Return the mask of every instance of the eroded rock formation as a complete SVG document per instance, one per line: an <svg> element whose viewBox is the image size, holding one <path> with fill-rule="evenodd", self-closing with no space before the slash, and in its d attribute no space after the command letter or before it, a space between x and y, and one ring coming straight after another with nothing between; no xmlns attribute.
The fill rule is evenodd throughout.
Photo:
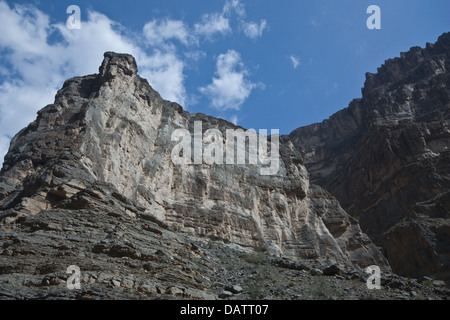
<svg viewBox="0 0 450 320"><path fill-rule="evenodd" d="M317 183L335 196L346 211L358 220L363 230L379 245L383 247L394 272L413 277L429 275L450 279L450 49L450 33L446 33L434 44L429 44L423 49L415 47L400 57L386 61L376 74L367 74L362 97L351 102L348 108L338 112L324 122L300 128L292 132L289 136L294 145L303 155L312 183Z"/></svg>
<svg viewBox="0 0 450 320"><path fill-rule="evenodd" d="M262 176L259 165L237 164L211 165L175 165L171 159L171 152L176 143L171 138L173 131L182 128L193 132L194 121L202 121L203 129L216 128L222 131L238 128L226 121L201 114L190 114L174 103L163 100L147 81L138 75L136 63L132 56L107 52L98 74L70 79L56 95L55 102L39 111L37 119L13 138L0 175L0 209L2 254L3 274L17 270L30 274L41 273L42 261L60 265L71 259L84 268L121 268L123 258L131 259L133 267L174 275L185 284L199 276L186 254L180 248L189 247L189 241L180 240L182 234L217 239L243 248L258 247L266 249L271 255L286 257L295 261L311 261L323 266L338 264L344 271L376 264L389 271L389 266L380 251L361 230L356 220L348 215L328 192L310 184L301 156L286 138L281 140L279 172L274 176Z"/></svg>

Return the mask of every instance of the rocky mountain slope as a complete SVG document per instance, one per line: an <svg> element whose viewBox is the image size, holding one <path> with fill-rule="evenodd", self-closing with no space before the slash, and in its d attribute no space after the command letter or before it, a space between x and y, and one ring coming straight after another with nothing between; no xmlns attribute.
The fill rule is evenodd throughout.
<svg viewBox="0 0 450 320"><path fill-rule="evenodd" d="M78 265L82 272L84 285L105 285L100 292L83 291L84 295L100 298L130 297L135 294L118 292L116 288L127 288L140 295L180 295L184 297L205 298L217 297L214 287L214 266L207 271L201 262L209 258L199 247L208 238L243 252L256 248L264 250L274 259L288 259L288 265L304 264L300 269L323 268L336 264L343 273L361 273L362 269L373 264L380 266L385 273L391 271L387 261L370 239L361 230L358 223L343 210L335 198L318 186L311 185L301 157L287 138L281 138L279 172L271 176L260 175L261 165L237 164L174 164L170 155L177 142L171 140L174 129L187 129L194 136L194 122L201 121L205 130L215 128L222 132L238 128L226 121L199 114L189 114L176 104L163 100L137 72L136 62L132 56L107 52L98 74L70 79L56 95L55 102L39 111L37 119L13 138L0 175L0 296L46 298L68 296L75 297L76 292L68 293L64 284L68 265Z"/></svg>
<svg viewBox="0 0 450 320"><path fill-rule="evenodd" d="M294 145L302 154L312 182L320 185L336 197L344 209L359 221L363 231L367 233L375 243L383 248L394 272L413 277L432 275L449 280L450 274L450 32L441 36L435 44L427 44L426 48L415 47L400 57L386 61L376 74L366 74L366 80L361 99L354 99L348 107L323 122L294 130L289 136Z"/></svg>

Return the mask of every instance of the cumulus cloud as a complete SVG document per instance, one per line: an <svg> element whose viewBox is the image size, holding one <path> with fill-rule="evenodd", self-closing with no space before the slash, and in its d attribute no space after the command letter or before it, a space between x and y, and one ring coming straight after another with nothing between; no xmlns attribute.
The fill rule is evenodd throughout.
<svg viewBox="0 0 450 320"><path fill-rule="evenodd" d="M254 39L262 36L264 30L267 26L267 24L266 20L261 20L259 24L254 22L244 22L243 25L244 34L248 37Z"/></svg>
<svg viewBox="0 0 450 320"><path fill-rule="evenodd" d="M221 12L217 12L203 15L202 21L194 25L194 34L201 36L205 36L210 39L216 33L225 34L233 32L230 25L230 19L234 13L236 14L239 25L239 29L248 37L254 39L262 36L263 32L267 27L267 21L263 19L259 23L246 21L246 14L245 5L238 0L227 0Z"/></svg>
<svg viewBox="0 0 450 320"><path fill-rule="evenodd" d="M262 36L263 32L267 27L267 21L263 19L259 23L250 21L251 22L245 21L246 15L245 5L238 0L228 0L225 4L223 10L223 15L230 16L233 12L237 15L239 23L240 29L246 36L252 39L255 39Z"/></svg>
<svg viewBox="0 0 450 320"><path fill-rule="evenodd" d="M194 24L194 30L195 34L201 36L205 36L206 38L210 38L217 33L224 34L231 32L231 28L229 23L229 19L218 13L209 13L211 14L206 14L202 16L202 21L198 23Z"/></svg>
<svg viewBox="0 0 450 320"><path fill-rule="evenodd" d="M238 16L242 18L245 17L246 14L245 7L239 0L227 0L225 4L223 9L223 13L229 15L233 12L235 12Z"/></svg>
<svg viewBox="0 0 450 320"><path fill-rule="evenodd" d="M248 72L243 65L240 54L232 49L227 52L218 56L216 66L216 77L212 78L212 83L204 87L199 88L200 92L208 96L211 101L212 106L220 110L234 109L239 110L240 107L250 95L252 90L259 85L249 81L247 78Z"/></svg>
<svg viewBox="0 0 450 320"><path fill-rule="evenodd" d="M190 36L187 26L183 22L179 20L175 20L165 19L157 21L156 19L149 22L144 26L143 31L144 36L150 45L157 45L162 43L165 41L175 39L186 45L191 41L194 40L192 36Z"/></svg>
<svg viewBox="0 0 450 320"><path fill-rule="evenodd" d="M292 64L294 69L296 69L299 65L300 67L300 59L297 57L293 55L292 54L289 58Z"/></svg>
<svg viewBox="0 0 450 320"><path fill-rule="evenodd" d="M142 71L139 73L150 82L153 88L160 92L163 98L168 100L177 102L181 105L185 106L187 94L184 85L184 62L179 59L174 52L163 52L156 49L151 56L142 58L140 64Z"/></svg>
<svg viewBox="0 0 450 320"><path fill-rule="evenodd" d="M100 13L90 10L82 12L81 29L73 30L68 29L65 22L53 23L48 16L33 5L11 5L4 1L0 0L0 50L1 54L0 67L0 163L7 150L11 137L35 119L37 111L54 100L54 96L65 80L74 76L80 76L97 72L105 51L114 51L132 54L136 58L139 68L139 73L146 78L155 90L159 91L163 98L185 105L188 100L185 84L185 69L206 56L205 51L199 50L198 46L203 39L211 40L216 35L227 35L232 33L231 23L233 16L237 17L238 28L246 37L255 38L260 37L267 28L267 23L264 19L258 23L245 21L245 5L240 0L227 0L222 11L204 14L199 22L189 25L182 21L165 18L149 20L140 32L132 33L119 24ZM258 85L248 81L248 74L238 53L231 50L217 58L217 68L211 84L200 88L200 92L208 96L213 107L223 110L239 108ZM185 46L188 50L178 51L180 45ZM189 101L193 101L194 96L189 93Z"/></svg>
<svg viewBox="0 0 450 320"><path fill-rule="evenodd" d="M66 79L75 76L96 73L106 51L126 52L132 54L136 59L140 68L140 72L164 98L184 104L186 100L186 93L184 85L184 64L173 51L163 52L157 50L147 53L130 37L123 32L124 28L104 15L93 11L87 11L87 19L83 21L79 30L69 30L64 23L52 24L48 16L32 5L17 5L10 7L5 1L0 1L0 49L2 53L2 81L0 85L0 163L6 153L10 138L35 119L37 111L54 100L54 95ZM179 24L161 23L157 25L161 38L171 37L184 41L185 37ZM54 35L57 40L49 41Z"/></svg>

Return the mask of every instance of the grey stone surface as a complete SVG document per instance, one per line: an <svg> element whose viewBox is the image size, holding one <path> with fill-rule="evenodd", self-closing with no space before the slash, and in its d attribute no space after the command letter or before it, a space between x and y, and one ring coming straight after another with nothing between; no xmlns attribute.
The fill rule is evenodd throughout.
<svg viewBox="0 0 450 320"><path fill-rule="evenodd" d="M0 299L214 299L221 294L226 283L241 283L243 291L238 297L245 299L259 299L269 296L292 299L298 297L346 297L338 291L322 293L322 281L330 281L336 289L346 280L317 277L313 278L303 270L336 264L345 272L376 264L389 273L390 268L380 251L361 230L357 222L342 209L336 199L318 186L311 185L302 158L287 138L282 138L280 148L280 171L274 176L260 176L260 165L175 165L169 156L176 142L171 141L171 134L175 128L192 129L194 121L203 120L203 129L217 128L222 132L237 128L229 122L200 114L189 114L176 104L163 100L138 73L133 56L107 52L98 74L69 79L57 94L54 103L39 111L37 119L13 138L0 175ZM68 290L66 268L71 265L79 266L81 273L81 290ZM354 297L367 297L363 282L350 283ZM419 288L417 292L436 297L436 293ZM379 293L380 298L393 297L390 292ZM437 297L445 296L447 291L443 290ZM298 289L309 291L304 296Z"/></svg>
<svg viewBox="0 0 450 320"><path fill-rule="evenodd" d="M312 182L320 185L337 198L344 209L360 223L362 229L385 253L394 272L416 278L429 274L442 279L450 279L450 215L450 33L445 33L433 44L427 44L426 48L413 47L398 58L387 60L375 75L367 73L361 99L354 99L345 110L340 111L321 123L299 128L288 135L294 145L302 154Z"/></svg>
<svg viewBox="0 0 450 320"><path fill-rule="evenodd" d="M233 293L229 291L224 290L224 291L219 294L219 298L224 299L229 298L233 296Z"/></svg>
<svg viewBox="0 0 450 320"><path fill-rule="evenodd" d="M310 270L310 274L313 276L319 276L323 274L322 270L315 268L314 268Z"/></svg>
<svg viewBox="0 0 450 320"><path fill-rule="evenodd" d="M0 176L0 208L3 212L1 218L6 227L24 217L34 216L54 209L102 211L114 219L124 215L139 222L146 219L143 230L161 236L161 232L156 226L182 232L219 239L245 247L263 247L271 254L288 257L293 260L304 259L326 263L331 259L341 264L343 268L351 268L355 265L378 264L389 268L384 258L370 240L341 208L334 198L318 187L309 185L308 175L300 157L289 141L284 140L280 146L280 171L274 176L264 176L260 174L261 165L175 165L171 159L171 152L177 142L170 140L174 129L187 129L193 134L194 121L203 121L203 129L217 128L225 135L225 129L238 129L229 122L200 114L189 114L178 105L164 100L150 86L147 81L138 76L133 56L106 52L99 74L69 79L57 94L54 103L39 111L37 119L13 139ZM137 249L101 242L93 248L94 252L104 252L117 256L139 254ZM68 223L61 227L69 230L74 226Z"/></svg>
<svg viewBox="0 0 450 320"><path fill-rule="evenodd" d="M237 285L232 285L234 286L229 286L225 287L225 291L228 291L233 293L234 294L238 294L242 293L243 289L241 286Z"/></svg>

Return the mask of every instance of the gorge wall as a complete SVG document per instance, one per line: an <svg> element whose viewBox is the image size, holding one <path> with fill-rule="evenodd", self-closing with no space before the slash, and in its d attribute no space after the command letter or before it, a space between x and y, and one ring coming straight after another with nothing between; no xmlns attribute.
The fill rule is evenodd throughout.
<svg viewBox="0 0 450 320"><path fill-rule="evenodd" d="M384 251L394 272L413 277L428 275L449 279L450 273L450 32L441 36L435 44L427 44L426 48L414 47L400 57L386 61L376 74L367 73L361 99L354 99L348 107L320 123L300 128L292 132L288 137L302 154L312 183L318 184L335 196L346 211L359 221L362 228Z"/></svg>
<svg viewBox="0 0 450 320"><path fill-rule="evenodd" d="M0 270L0 274L7 274L14 270L29 274L42 274L42 262L64 265L70 258L85 268L100 268L98 260L121 269L123 257L131 259L135 268L149 270L161 270L161 261L165 262L166 272L186 283L186 270L192 270L192 259L180 249L190 245L179 237L183 234L206 237L245 248L260 247L273 255L297 261L308 261L325 266L337 264L344 270L361 269L373 264L390 271L386 259L359 226L358 222L344 211L335 198L318 186L311 185L302 158L287 138L281 137L279 171L275 175L265 176L260 173L261 165L217 164L174 165L170 154L177 143L170 138L175 129L186 129L193 133L194 122L202 121L203 131L214 127L222 132L238 128L227 121L200 114L190 114L174 103L163 100L147 81L139 76L135 60L131 55L106 52L98 74L70 79L56 95L55 102L39 111L37 119L13 138L0 175L0 211L2 252L0 259L5 267Z"/></svg>

